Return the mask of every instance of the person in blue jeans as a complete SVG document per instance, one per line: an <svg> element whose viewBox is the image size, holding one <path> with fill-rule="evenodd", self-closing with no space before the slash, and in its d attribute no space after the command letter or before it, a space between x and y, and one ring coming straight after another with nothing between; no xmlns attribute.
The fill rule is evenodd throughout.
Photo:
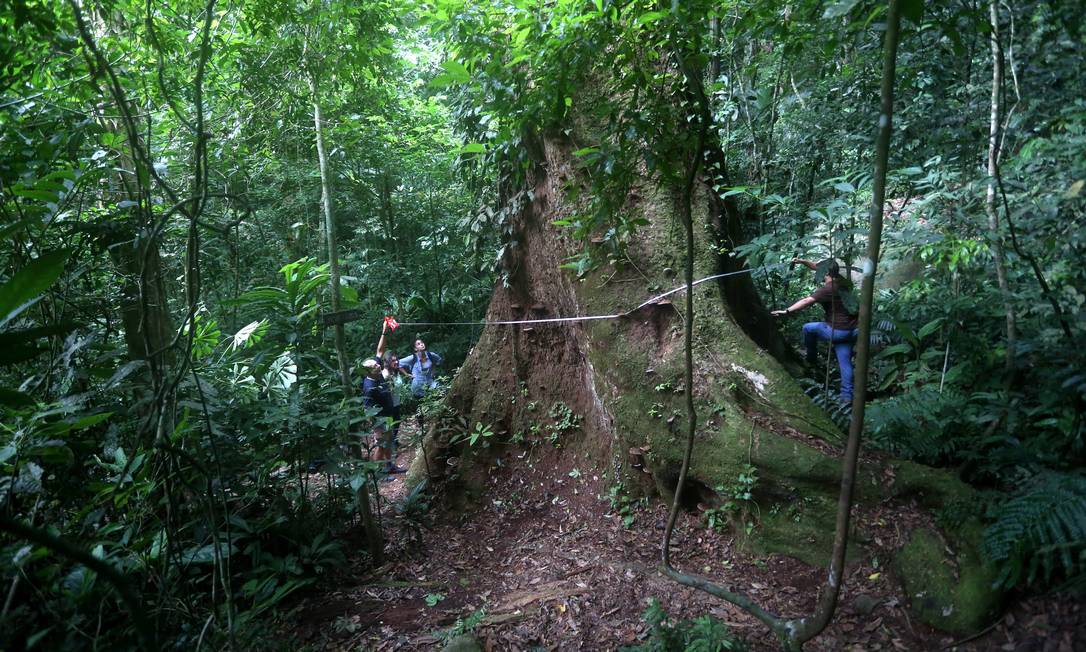
<svg viewBox="0 0 1086 652"><path fill-rule="evenodd" d="M825 313L825 319L820 322L810 322L803 325L802 332L807 362L813 366L817 360L817 344L820 339L830 343L837 357L841 378L840 401L847 404L852 402L854 382L851 357L858 334L858 320L856 312L848 308L844 299L852 289L852 283L840 275L840 268L836 260L828 259L816 263L795 257L792 262L803 265L822 274L823 285L807 297L801 299L786 309L771 312L775 316L784 316L804 309L816 303L821 305Z"/></svg>

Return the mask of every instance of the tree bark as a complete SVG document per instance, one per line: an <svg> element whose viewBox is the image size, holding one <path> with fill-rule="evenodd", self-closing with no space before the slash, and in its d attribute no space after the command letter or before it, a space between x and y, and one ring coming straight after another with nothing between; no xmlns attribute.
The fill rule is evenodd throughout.
<svg viewBox="0 0 1086 652"><path fill-rule="evenodd" d="M110 256L121 276L120 310L128 356L131 360L168 365L173 358L169 347L176 332L170 312L157 240L144 233L139 233L136 228L119 228L111 230L106 239Z"/></svg>

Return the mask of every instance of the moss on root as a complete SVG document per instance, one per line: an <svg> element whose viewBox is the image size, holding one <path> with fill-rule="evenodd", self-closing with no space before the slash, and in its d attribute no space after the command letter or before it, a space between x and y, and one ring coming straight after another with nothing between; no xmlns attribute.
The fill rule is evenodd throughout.
<svg viewBox="0 0 1086 652"><path fill-rule="evenodd" d="M936 509L954 504L972 500L976 491L947 471L939 470L909 461L897 461L893 463L895 470L895 480L888 488L888 496L899 499L913 498L922 506L931 509Z"/></svg>
<svg viewBox="0 0 1086 652"><path fill-rule="evenodd" d="M769 509L763 508L761 521L748 540L752 550L765 554L775 553L791 556L813 566L828 566L832 549L835 529L835 500L823 495L814 495L802 500L797 509L774 509L772 504ZM850 560L858 555L857 546L851 544L847 551Z"/></svg>
<svg viewBox="0 0 1086 652"><path fill-rule="evenodd" d="M951 554L938 533L930 529L917 530L894 559L893 569L901 581L912 611L921 621L941 630L963 634L970 634L978 631L988 624L1000 613L1003 594L991 587L996 575L993 568L978 556L980 528L972 522L956 532L962 544Z"/></svg>

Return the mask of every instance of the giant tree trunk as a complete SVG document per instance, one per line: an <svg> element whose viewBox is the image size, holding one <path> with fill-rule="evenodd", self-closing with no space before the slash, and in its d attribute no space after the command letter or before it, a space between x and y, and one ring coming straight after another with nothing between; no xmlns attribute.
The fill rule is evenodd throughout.
<svg viewBox="0 0 1086 652"><path fill-rule="evenodd" d="M684 399L681 301L673 303L664 300L623 318L554 325L488 326L454 382L447 400L454 416L432 424L426 440L427 463L417 458L411 473L415 481L428 470L447 469L446 459L458 458L458 472L444 484L446 497L477 496L484 492L493 450L467 447L458 429L481 422L537 451L531 458L550 467L558 480L573 468L670 500L678 477L684 445L679 430ZM840 431L812 404L777 360L756 345L732 317L742 306L728 306L719 286L704 284L694 290L694 400L700 415L695 454L683 492L687 505L721 503L712 487L732 485L747 462L758 468L761 521L748 541L755 551L792 555L814 565L826 565L831 550L840 474ZM578 248L553 221L567 216L576 208L564 200L561 188L577 177L568 140L547 137L530 188L533 197L516 220L514 238L518 243L503 260L509 283L497 283L486 316L488 321L620 313L663 291L682 285L671 270L683 256L682 243L671 237L679 197L646 178L631 194L639 210L650 222L630 249L634 266L591 273L583 281L558 266ZM971 526L955 532L922 532L902 551L900 569L906 588L924 586L928 598L914 608L921 619L946 629L971 632L989 620L1000 598L988 589L993 577L976 555L977 530ZM862 469L858 476L858 503L912 499L932 508L971 498L971 490L949 475L903 461L892 466ZM695 278L713 275L718 264L708 228L706 190L701 187L695 206L696 237ZM771 506L799 502L805 506L801 525ZM940 543L945 535L962 553L949 561ZM580 418L576 428L560 427L568 413Z"/></svg>

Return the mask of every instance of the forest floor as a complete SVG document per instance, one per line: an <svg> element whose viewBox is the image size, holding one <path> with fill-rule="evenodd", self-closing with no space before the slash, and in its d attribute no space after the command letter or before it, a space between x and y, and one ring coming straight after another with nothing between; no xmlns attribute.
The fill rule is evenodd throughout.
<svg viewBox="0 0 1086 652"><path fill-rule="evenodd" d="M461 632L472 613L482 620L470 632L487 652L511 650L613 650L643 641L649 632L642 615L651 598L657 598L674 621L710 614L725 622L733 633L747 640L752 651L780 649L763 624L736 607L698 591L677 585L656 571L667 508L659 501L639 506L628 529L610 507L605 480L597 476L573 474L558 477L520 466L512 458L490 477L490 502L469 513L431 513L429 527L416 531L401 517L383 518L389 562L379 569L368 568L365 555L357 555L347 567L298 601L282 628L304 650L441 650L447 637ZM1086 610L1081 603L1054 598L1031 598L1018 602L980 636L964 642L911 620L900 587L890 572L868 559L849 564L837 614L826 632L806 646L806 650L940 650L1069 652L1086 649ZM811 609L825 571L784 555L759 556L738 548L732 535L707 529L694 514L683 514L677 524L672 558L677 567L727 581L776 613L803 614ZM403 475L380 487L387 505L405 497ZM882 517L876 512L857 514L858 524ZM406 467L414 453L404 450L397 461Z"/></svg>

